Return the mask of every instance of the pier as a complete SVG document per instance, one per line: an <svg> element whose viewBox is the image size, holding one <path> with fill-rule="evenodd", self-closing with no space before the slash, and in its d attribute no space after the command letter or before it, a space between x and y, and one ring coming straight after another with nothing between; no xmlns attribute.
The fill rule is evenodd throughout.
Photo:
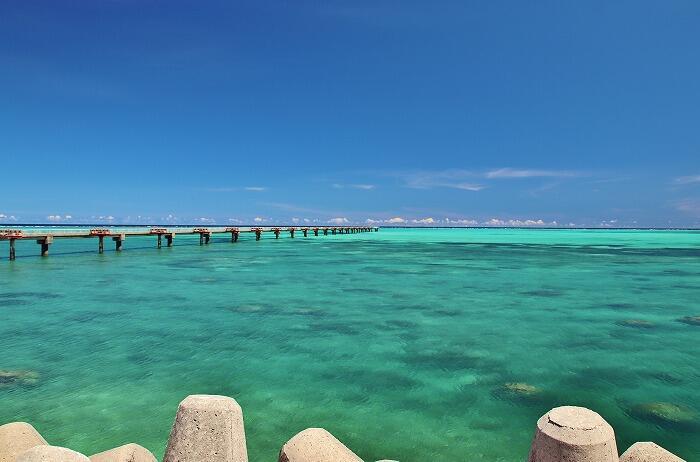
<svg viewBox="0 0 700 462"><path fill-rule="evenodd" d="M245 233L255 234L255 241L260 241L265 233L272 234L277 240L282 233L288 234L290 238L294 238L296 230L301 231L303 237L308 237L311 230L314 237L318 237L321 231L323 236L340 234L351 234L369 232L376 232L380 229L376 227L337 226L325 227L295 227L290 227L178 227L166 228L162 227L140 228L129 231L125 231L112 228L95 228L76 231L61 231L53 232L39 231L35 232L18 229L0 229L0 241L9 241L9 261L16 260L15 242L21 240L34 240L40 247L39 254L43 257L49 256L49 249L56 239L92 238L97 240L97 249L99 253L104 253L104 241L111 239L114 243L116 252L122 251L124 241L129 237L138 237L151 236L155 237L156 248L161 248L164 240L167 247L172 247L175 235L199 235L199 245L208 245L213 235L217 234L230 235L232 244L238 242L240 234Z"/></svg>

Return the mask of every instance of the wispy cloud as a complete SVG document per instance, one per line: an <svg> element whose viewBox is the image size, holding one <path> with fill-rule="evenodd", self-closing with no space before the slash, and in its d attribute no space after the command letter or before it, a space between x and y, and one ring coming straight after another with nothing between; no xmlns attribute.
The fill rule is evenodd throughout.
<svg viewBox="0 0 700 462"><path fill-rule="evenodd" d="M394 173L393 175L402 178L406 187L418 189L447 188L470 191L480 191L488 187L482 180L540 178L561 178L583 176L581 172L561 170L527 169L502 168L486 171L474 171L462 169L449 169L434 171L425 171Z"/></svg>
<svg viewBox="0 0 700 462"><path fill-rule="evenodd" d="M269 190L268 188L263 186L248 186L242 187L228 186L223 187L213 187L203 188L203 190L207 192L218 193L232 192L241 191L260 192Z"/></svg>
<svg viewBox="0 0 700 462"><path fill-rule="evenodd" d="M331 186L336 189L343 189L347 188L363 190L371 190L376 188L376 186L372 184L347 184L335 183Z"/></svg>
<svg viewBox="0 0 700 462"><path fill-rule="evenodd" d="M679 211L693 216L700 217L700 199L684 199L675 203L675 208Z"/></svg>
<svg viewBox="0 0 700 462"><path fill-rule="evenodd" d="M329 223L339 225L345 224L350 222L349 221L348 218L344 217L336 217L328 220Z"/></svg>
<svg viewBox="0 0 700 462"><path fill-rule="evenodd" d="M674 183L679 184L687 184L700 183L700 174L696 175L684 176L679 177L674 180Z"/></svg>
<svg viewBox="0 0 700 462"><path fill-rule="evenodd" d="M555 177L559 178L564 177L573 177L582 175L578 172L558 170L523 169L503 168L500 169L492 170L485 173L483 177L490 179L503 179L526 178L551 177Z"/></svg>
<svg viewBox="0 0 700 462"><path fill-rule="evenodd" d="M417 189L448 188L469 191L480 191L486 187L473 181L475 174L471 171L452 169L439 171L424 171L398 174L404 181L406 187Z"/></svg>

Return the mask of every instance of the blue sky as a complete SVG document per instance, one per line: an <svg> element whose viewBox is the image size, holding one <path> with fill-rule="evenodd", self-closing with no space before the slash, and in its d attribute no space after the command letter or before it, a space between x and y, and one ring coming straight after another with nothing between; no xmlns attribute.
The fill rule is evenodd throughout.
<svg viewBox="0 0 700 462"><path fill-rule="evenodd" d="M4 193L0 198L0 222L218 223L365 222L408 224L634 226L699 226L700 216L700 1L683 1L397 1L36 1L8 0L0 3L0 172Z"/></svg>

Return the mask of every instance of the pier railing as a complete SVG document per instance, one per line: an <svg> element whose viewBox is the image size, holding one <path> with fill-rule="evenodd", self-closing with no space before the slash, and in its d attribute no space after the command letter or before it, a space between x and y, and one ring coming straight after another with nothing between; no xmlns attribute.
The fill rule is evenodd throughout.
<svg viewBox="0 0 700 462"><path fill-rule="evenodd" d="M35 231L15 228L0 229L0 241L9 241L9 260L16 260L15 242L19 240L35 240L41 247L41 256L49 256L49 247L55 239L84 238L96 238L98 242L98 253L104 253L104 238L111 238L115 244L115 250L119 252L123 250L123 242L127 237L142 236L156 236L156 247L161 249L163 236L168 247L172 246L175 235L200 235L200 245L208 245L213 234L230 234L232 243L238 242L241 233L249 233L254 234L257 241L261 240L264 234L269 233L278 238L283 231L288 233L290 238L294 238L296 230L301 231L304 237L308 237L311 230L316 238L321 231L323 236L327 236L330 230L332 235L341 234L350 234L379 231L377 227L332 226L328 227L174 227L170 228L160 227L147 227L135 229L124 229L104 227L88 229L58 230L54 231L40 230Z"/></svg>

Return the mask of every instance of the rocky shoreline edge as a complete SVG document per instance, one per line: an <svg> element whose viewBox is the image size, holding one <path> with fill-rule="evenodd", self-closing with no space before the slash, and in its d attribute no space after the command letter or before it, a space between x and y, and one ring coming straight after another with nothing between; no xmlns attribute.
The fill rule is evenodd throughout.
<svg viewBox="0 0 700 462"><path fill-rule="evenodd" d="M613 428L597 413L586 408L571 406L553 408L539 419L527 462L686 462L680 458L652 442L637 442L619 456ZM233 398L215 395L192 395L180 402L162 462L248 462L242 409ZM137 444L130 443L89 457L67 448L52 446L28 423L14 422L0 426L0 462L157 462L155 456L147 449ZM363 462L362 459L331 434L322 428L309 428L298 433L281 447L277 462ZM385 460L377 462L395 462Z"/></svg>

